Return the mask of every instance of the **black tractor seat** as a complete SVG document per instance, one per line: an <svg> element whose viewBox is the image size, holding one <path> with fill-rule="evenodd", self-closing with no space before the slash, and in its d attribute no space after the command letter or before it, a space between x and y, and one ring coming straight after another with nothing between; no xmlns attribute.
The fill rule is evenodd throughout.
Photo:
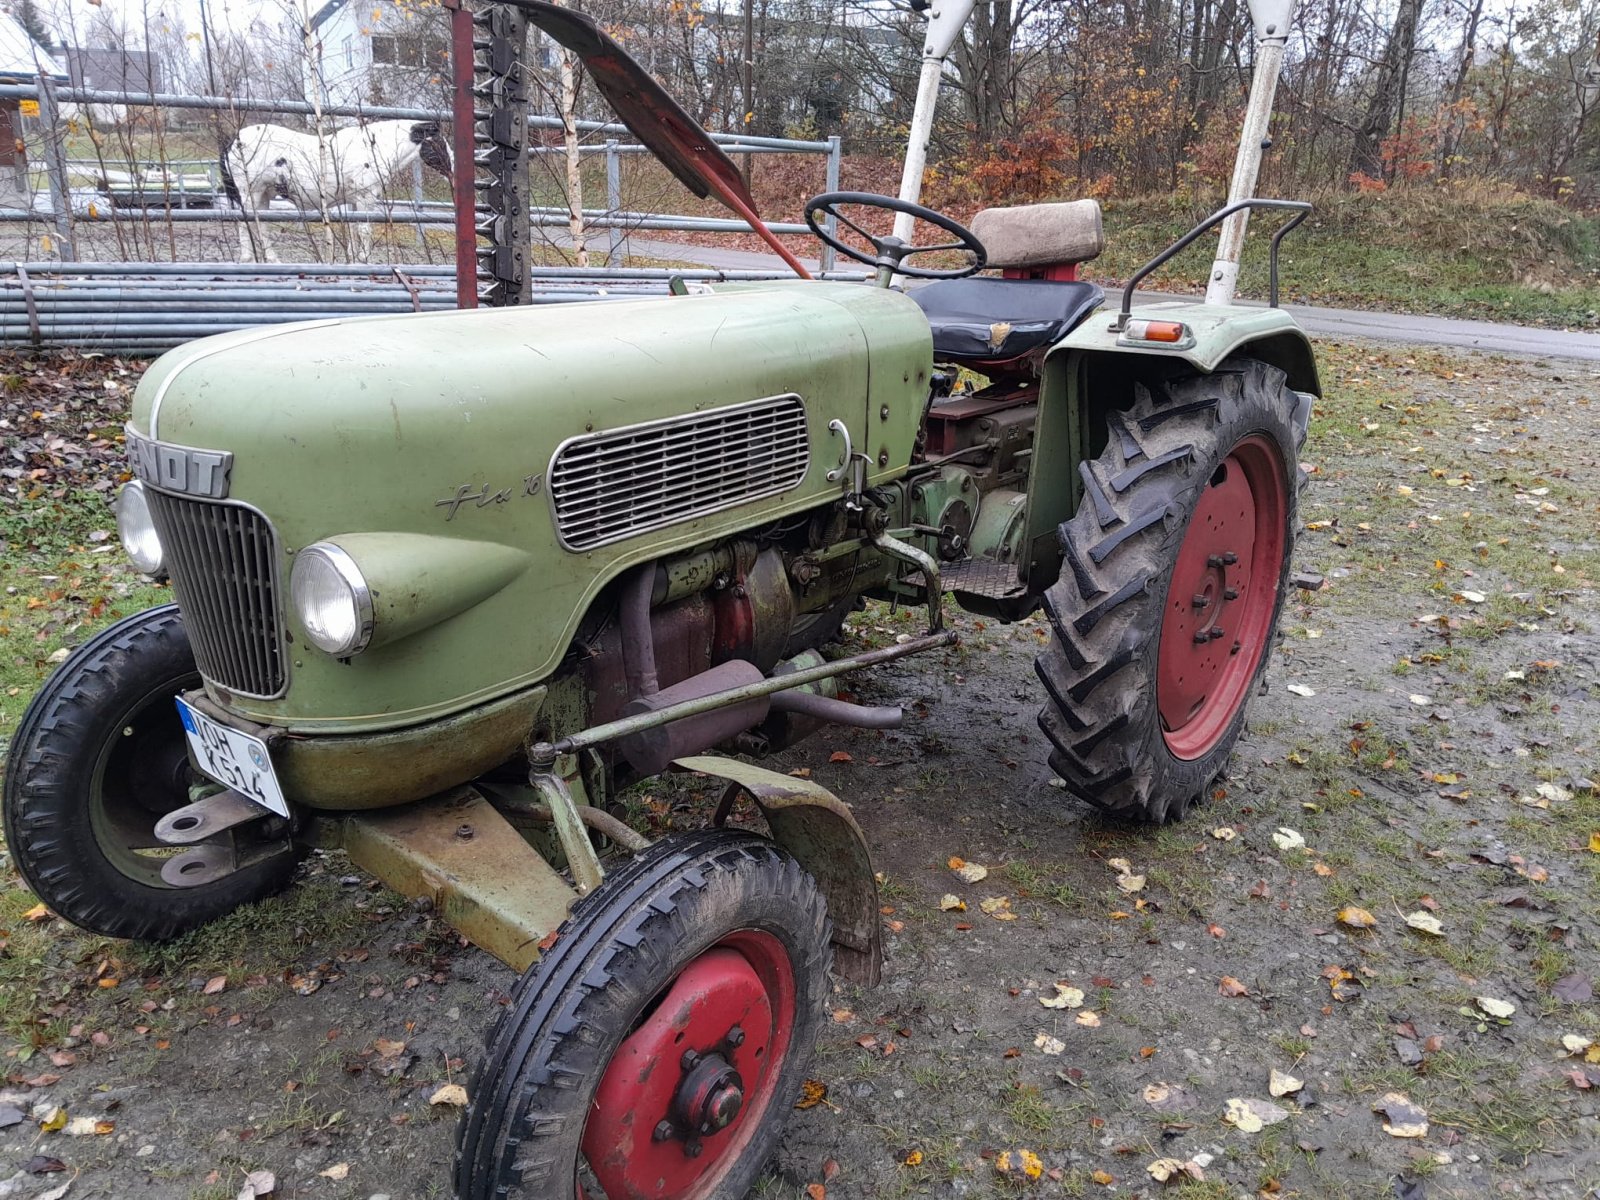
<svg viewBox="0 0 1600 1200"><path fill-rule="evenodd" d="M931 283L908 291L930 321L936 359L1008 361L1055 342L1104 302L1103 288L1091 282L973 276Z"/></svg>

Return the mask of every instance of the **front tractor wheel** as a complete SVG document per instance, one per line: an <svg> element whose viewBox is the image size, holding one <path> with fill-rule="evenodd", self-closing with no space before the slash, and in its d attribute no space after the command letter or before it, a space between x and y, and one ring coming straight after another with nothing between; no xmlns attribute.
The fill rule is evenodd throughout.
<svg viewBox="0 0 1600 1200"><path fill-rule="evenodd" d="M795 1098L823 1015L831 953L829 919L815 882L790 855L755 835L720 830L663 839L613 874L577 904L545 953L520 979L475 1073L457 1136L456 1185L458 1200L736 1200L747 1193L772 1150Z"/></svg>
<svg viewBox="0 0 1600 1200"><path fill-rule="evenodd" d="M1296 460L1309 399L1289 389L1282 371L1256 360L1229 359L1216 372L1137 386L1133 408L1110 414L1107 447L1098 459L1080 466L1085 495L1075 515L1060 527L1063 573L1043 598L1055 637L1035 665L1050 697L1039 722L1055 748L1049 761L1073 793L1110 814L1159 822L1179 817L1215 781L1242 729L1246 705L1266 665L1287 587L1296 516Z"/></svg>
<svg viewBox="0 0 1600 1200"><path fill-rule="evenodd" d="M176 888L163 879L163 868L177 851L155 836L156 823L167 813L191 803L195 791L221 790L191 767L175 697L202 682L177 606L169 605L134 614L114 624L72 653L31 700L8 752L3 793L4 833L15 865L32 891L56 913L81 928L110 936L155 941L173 938L281 889L293 875L298 855L288 847L286 824L270 813L208 839L207 845L236 856L246 864L212 881Z"/></svg>

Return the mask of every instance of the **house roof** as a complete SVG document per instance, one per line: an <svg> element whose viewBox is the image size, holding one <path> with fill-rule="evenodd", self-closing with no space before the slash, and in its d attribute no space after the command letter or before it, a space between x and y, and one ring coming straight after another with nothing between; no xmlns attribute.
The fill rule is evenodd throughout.
<svg viewBox="0 0 1600 1200"><path fill-rule="evenodd" d="M309 27L314 30L336 15L348 4L351 0L329 0L310 16Z"/></svg>
<svg viewBox="0 0 1600 1200"><path fill-rule="evenodd" d="M57 61L35 42L17 21L8 14L0 11L0 81L33 81L42 71L60 83L67 83L68 74Z"/></svg>

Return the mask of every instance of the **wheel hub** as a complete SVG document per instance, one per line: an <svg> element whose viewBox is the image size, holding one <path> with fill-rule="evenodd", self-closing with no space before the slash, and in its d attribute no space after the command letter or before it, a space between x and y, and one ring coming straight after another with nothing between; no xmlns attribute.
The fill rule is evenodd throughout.
<svg viewBox="0 0 1600 1200"><path fill-rule="evenodd" d="M662 1200L708 1196L738 1153L771 1097L792 1026L792 976L771 970L766 934L740 934L693 959L669 985L615 1053L602 1078L584 1132L583 1151L609 1200Z"/></svg>
<svg viewBox="0 0 1600 1200"><path fill-rule="evenodd" d="M1180 759L1198 759L1219 742L1243 704L1273 626L1284 546L1287 503L1277 447L1257 434L1238 443L1214 472L1192 513L1170 581L1159 648L1157 704L1168 749Z"/></svg>

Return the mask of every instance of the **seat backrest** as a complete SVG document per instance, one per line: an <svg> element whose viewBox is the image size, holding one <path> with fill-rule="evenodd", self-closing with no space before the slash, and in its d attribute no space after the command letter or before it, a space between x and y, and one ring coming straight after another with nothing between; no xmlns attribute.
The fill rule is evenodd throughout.
<svg viewBox="0 0 1600 1200"><path fill-rule="evenodd" d="M974 216L970 228L988 252L988 266L1005 269L1023 269L1075 265L1095 258L1103 251L1105 243L1100 205L1094 199L985 209Z"/></svg>

